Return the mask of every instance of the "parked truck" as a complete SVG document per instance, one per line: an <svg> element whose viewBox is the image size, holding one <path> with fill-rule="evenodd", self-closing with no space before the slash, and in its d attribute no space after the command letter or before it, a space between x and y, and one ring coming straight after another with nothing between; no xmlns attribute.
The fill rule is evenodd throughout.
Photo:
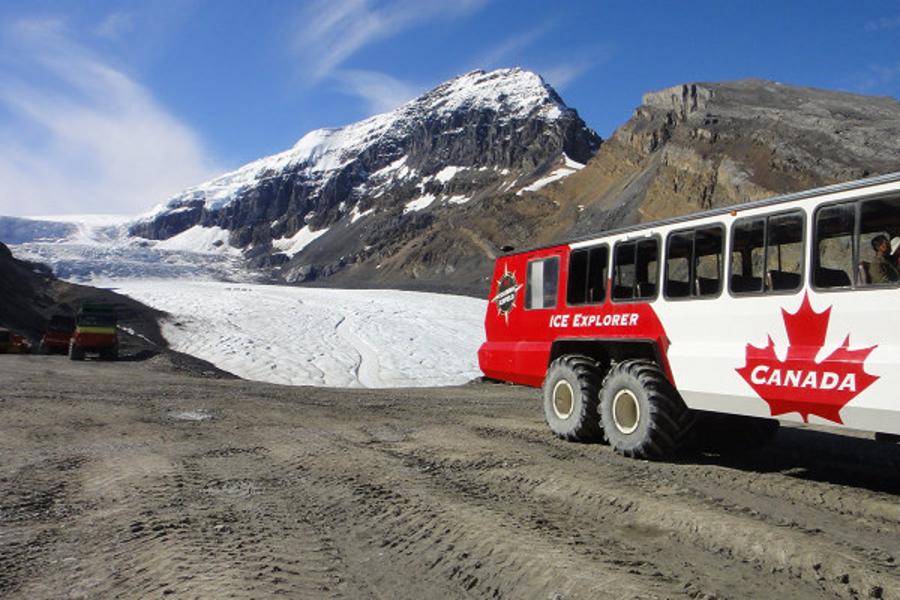
<svg viewBox="0 0 900 600"><path fill-rule="evenodd" d="M49 322L45 332L40 341L39 349L42 354L59 353L64 354L68 352L72 338L75 332L76 324L75 318L69 316L56 314L52 316Z"/></svg>
<svg viewBox="0 0 900 600"><path fill-rule="evenodd" d="M76 317L75 331L70 340L68 353L71 360L82 360L89 354L96 355L103 360L116 360L118 356L117 318L114 306L106 304L83 304Z"/></svg>

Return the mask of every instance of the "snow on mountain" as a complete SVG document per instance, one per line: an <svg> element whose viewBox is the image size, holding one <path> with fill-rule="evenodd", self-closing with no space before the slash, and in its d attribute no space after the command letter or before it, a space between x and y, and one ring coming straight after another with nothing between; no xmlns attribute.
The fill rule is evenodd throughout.
<svg viewBox="0 0 900 600"><path fill-rule="evenodd" d="M112 215L64 215L21 218L0 216L0 241L6 243L17 258L48 264L61 279L82 282L113 278L179 278L246 281L258 279L259 274L247 270L242 259L241 251L228 243L229 232L217 227L193 227L165 240L147 240L129 236L128 229L135 217Z"/></svg>
<svg viewBox="0 0 900 600"><path fill-rule="evenodd" d="M564 162L563 166L555 170L550 174L535 181L529 185L524 187L516 193L520 196L525 192L535 192L554 182L559 181L584 168L585 165L573 160L564 154L563 155Z"/></svg>
<svg viewBox="0 0 900 600"><path fill-rule="evenodd" d="M481 375L477 362L477 350L484 337L483 319L487 301L458 296L386 290L343 290L233 284L214 282L130 281L110 283L114 290L172 315L163 325L163 334L175 350L195 355L243 378L282 384L333 387L423 387L461 384Z"/></svg>
<svg viewBox="0 0 900 600"><path fill-rule="evenodd" d="M501 69L493 72L474 71L444 83L422 97L415 99L388 113L378 115L344 127L319 129L306 134L289 150L254 161L238 169L180 193L148 215L149 218L196 201L202 202L206 210L212 211L224 209L244 191L292 167L296 167L309 179L322 180L345 167L376 142L408 136L410 129L426 118L439 119L458 111L490 110L507 118L512 115L554 121L568 109L556 93L537 74L519 69ZM402 158L389 165L387 169L401 168ZM446 181L444 171L439 180Z"/></svg>

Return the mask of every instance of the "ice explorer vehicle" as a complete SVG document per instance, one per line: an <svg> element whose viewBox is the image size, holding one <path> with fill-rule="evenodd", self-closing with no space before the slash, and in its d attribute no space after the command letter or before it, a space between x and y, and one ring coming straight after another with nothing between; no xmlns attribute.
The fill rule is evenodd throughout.
<svg viewBox="0 0 900 600"><path fill-rule="evenodd" d="M501 255L496 262L485 323L486 341L479 350L480 369L490 378L543 388L544 417L552 431L569 440L605 439L621 455L652 459L670 456L684 445L697 415L715 415L737 435L772 432L774 419L848 427L886 434L900 434L900 207L899 173L656 222L628 227L561 244Z"/></svg>

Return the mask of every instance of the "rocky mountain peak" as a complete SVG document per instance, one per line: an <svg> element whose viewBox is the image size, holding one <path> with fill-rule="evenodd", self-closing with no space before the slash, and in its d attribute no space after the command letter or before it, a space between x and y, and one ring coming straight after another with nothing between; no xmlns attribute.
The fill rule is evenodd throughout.
<svg viewBox="0 0 900 600"><path fill-rule="evenodd" d="M618 129L585 168L561 184L553 197L560 202L576 202L581 207L569 234L578 235L621 225L679 215L900 170L900 103L895 99L808 88L750 79L712 83L689 83L646 94L630 120Z"/></svg>
<svg viewBox="0 0 900 600"><path fill-rule="evenodd" d="M269 270L290 282L331 276L348 266L371 260L382 262L400 250L405 242L438 223L454 219L497 194L538 187L549 177L558 179L574 172L594 155L601 140L539 75L517 68L472 71L444 83L392 111L342 127L315 130L303 136L291 149L259 160L178 194L130 229L133 235L156 240L182 236L223 241L222 235L198 234L197 229L222 231L230 247L241 249L253 266Z"/></svg>
<svg viewBox="0 0 900 600"><path fill-rule="evenodd" d="M691 113L704 110L713 95L713 89L703 84L692 83L672 87L662 90L645 94L642 99L643 106L669 111L678 116L683 120Z"/></svg>

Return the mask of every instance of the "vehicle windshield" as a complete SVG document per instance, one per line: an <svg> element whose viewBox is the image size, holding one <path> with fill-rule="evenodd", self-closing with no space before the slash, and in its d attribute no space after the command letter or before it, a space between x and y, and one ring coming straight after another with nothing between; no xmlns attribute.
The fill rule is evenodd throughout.
<svg viewBox="0 0 900 600"><path fill-rule="evenodd" d="M75 330L75 319L71 317L61 316L57 315L52 317L48 326L48 330L54 331L69 332Z"/></svg>
<svg viewBox="0 0 900 600"><path fill-rule="evenodd" d="M116 317L112 312L99 311L95 312L87 312L79 315L78 322L78 326L99 327L115 327L117 322Z"/></svg>

